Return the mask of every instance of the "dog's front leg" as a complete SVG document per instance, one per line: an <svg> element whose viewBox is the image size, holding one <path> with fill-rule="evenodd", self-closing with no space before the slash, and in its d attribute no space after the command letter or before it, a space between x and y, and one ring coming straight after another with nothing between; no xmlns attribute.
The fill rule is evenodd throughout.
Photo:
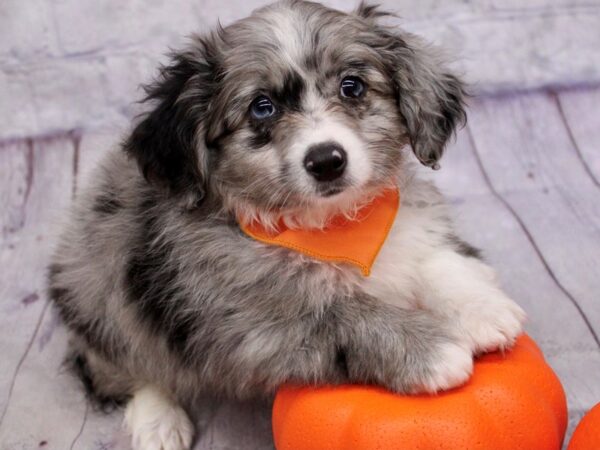
<svg viewBox="0 0 600 450"><path fill-rule="evenodd" d="M132 398L128 402L125 413L125 423L132 438L132 446L134 450L190 450L194 431L194 427L184 410L165 392L156 386L148 384L135 391Z"/></svg>
<svg viewBox="0 0 600 450"><path fill-rule="evenodd" d="M409 310L385 303L365 294L336 298L323 312L305 314L302 318L291 321L271 321L268 327L254 327L227 357L228 367L243 367L244 371L239 373L239 382L235 383L240 397L257 390L275 391L282 383L317 384L361 383L379 385L393 391L402 393L435 392L460 385L468 379L472 370L472 352L469 344L453 331L444 318L439 317L426 310Z"/></svg>
<svg viewBox="0 0 600 450"><path fill-rule="evenodd" d="M472 353L467 343L454 333L445 321L426 310L408 310L384 303L367 296L354 302L347 300L339 306L338 351L343 352L349 380L353 382L378 384L396 392L412 393L425 392L435 392L463 384L472 372Z"/></svg>
<svg viewBox="0 0 600 450"><path fill-rule="evenodd" d="M420 296L424 306L446 316L452 322L456 324L457 330L468 338L474 352L484 352L509 347L521 332L525 316L524 311L499 288L494 270L476 258L462 255L450 249L445 249L437 252L425 260L421 267L422 283Z"/></svg>

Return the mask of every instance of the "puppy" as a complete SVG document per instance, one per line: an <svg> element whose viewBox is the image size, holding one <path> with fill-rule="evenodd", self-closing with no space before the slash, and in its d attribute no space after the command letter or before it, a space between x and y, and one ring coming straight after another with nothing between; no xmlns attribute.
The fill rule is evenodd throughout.
<svg viewBox="0 0 600 450"><path fill-rule="evenodd" d="M155 83L147 87L149 108L119 149L107 155L89 186L79 194L49 270L49 293L72 334L72 355L86 384L101 401L127 400L126 417L135 449L189 449L194 431L186 412L202 392L241 398L269 395L282 383L371 383L400 393L435 392L465 383L471 372L474 353L510 346L523 327L524 312L499 289L493 270L479 260L477 251L456 236L440 193L419 175L416 160L427 166L435 166L456 126L465 120L463 83L443 67L414 36L377 23L385 13L364 4L350 15L302 0L282 0L205 37L195 37L187 49L174 55ZM355 211L391 186L400 190L401 207L368 277L351 264L321 261L292 250L259 242L241 231L240 225L257 222L268 228L325 229L332 217L345 215L351 219ZM317 148L319 169L306 161Z"/></svg>

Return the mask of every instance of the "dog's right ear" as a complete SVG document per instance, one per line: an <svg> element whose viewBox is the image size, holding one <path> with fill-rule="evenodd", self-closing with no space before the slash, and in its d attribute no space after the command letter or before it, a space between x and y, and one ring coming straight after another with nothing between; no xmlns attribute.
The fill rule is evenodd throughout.
<svg viewBox="0 0 600 450"><path fill-rule="evenodd" d="M203 123L207 117L209 104L217 88L216 80L216 51L209 40L196 39L192 49L186 52L173 54L169 64L161 68L158 80L144 88L147 94L145 101L155 102L153 109L146 113L123 144L124 151L136 160L141 171L148 182L164 188L172 194L193 194L198 202L204 197L208 174L208 157L203 135Z"/></svg>

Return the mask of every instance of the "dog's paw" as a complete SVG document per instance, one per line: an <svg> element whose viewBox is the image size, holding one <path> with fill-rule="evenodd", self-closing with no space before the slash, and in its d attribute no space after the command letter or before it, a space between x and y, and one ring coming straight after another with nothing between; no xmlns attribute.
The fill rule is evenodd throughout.
<svg viewBox="0 0 600 450"><path fill-rule="evenodd" d="M184 410L174 403L161 392L153 388L143 388L137 392L127 406L125 414L125 423L131 434L133 450L190 450L194 431L193 426Z"/></svg>
<svg viewBox="0 0 600 450"><path fill-rule="evenodd" d="M522 308L509 298L499 294L496 298L468 306L460 311L460 326L470 341L472 350L477 353L487 352L509 348L513 345L517 337L522 333L526 315Z"/></svg>
<svg viewBox="0 0 600 450"><path fill-rule="evenodd" d="M470 377L473 370L473 356L471 351L465 343L447 342L439 345L438 350L432 354L431 364L423 381L412 389L412 393L434 393L463 385Z"/></svg>

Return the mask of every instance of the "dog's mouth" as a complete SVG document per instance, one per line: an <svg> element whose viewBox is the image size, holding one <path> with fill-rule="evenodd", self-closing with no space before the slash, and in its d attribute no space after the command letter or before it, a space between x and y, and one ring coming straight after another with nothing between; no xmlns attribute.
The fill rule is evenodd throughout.
<svg viewBox="0 0 600 450"><path fill-rule="evenodd" d="M340 181L334 181L336 182L323 183L319 183L316 188L317 194L321 197L327 198L335 196L345 191L348 187L347 183Z"/></svg>
<svg viewBox="0 0 600 450"><path fill-rule="evenodd" d="M341 188L331 188L321 193L322 196L325 197L331 197L343 192L343 189Z"/></svg>
<svg viewBox="0 0 600 450"><path fill-rule="evenodd" d="M341 187L331 187L324 190L321 190L319 193L320 196L328 198L328 197L332 197L341 193L342 193L345 189Z"/></svg>

